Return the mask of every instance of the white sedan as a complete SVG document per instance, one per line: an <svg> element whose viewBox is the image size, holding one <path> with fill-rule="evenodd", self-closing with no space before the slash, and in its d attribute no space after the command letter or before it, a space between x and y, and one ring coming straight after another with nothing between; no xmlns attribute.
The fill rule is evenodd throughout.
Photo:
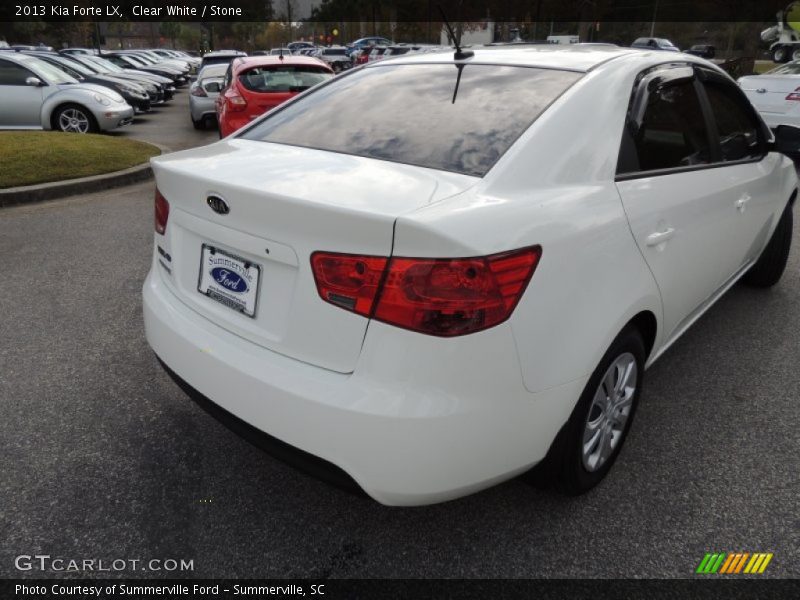
<svg viewBox="0 0 800 600"><path fill-rule="evenodd" d="M767 125L773 128L783 124L800 127L800 61L793 61L777 67L761 75L754 75L742 77L737 81L745 94L759 112Z"/></svg>
<svg viewBox="0 0 800 600"><path fill-rule="evenodd" d="M762 288L778 283L789 253L797 179L792 161L774 150L790 150L790 131L773 136L732 79L702 59L604 46L491 47L464 54L426 53L371 64L300 95L219 143L152 159L156 180L154 254L143 292L146 338L171 375L216 414L264 433L286 458L348 476L380 503L417 506L475 492L543 464L567 494L587 492L606 475L620 452L638 403L646 369L738 279Z"/></svg>

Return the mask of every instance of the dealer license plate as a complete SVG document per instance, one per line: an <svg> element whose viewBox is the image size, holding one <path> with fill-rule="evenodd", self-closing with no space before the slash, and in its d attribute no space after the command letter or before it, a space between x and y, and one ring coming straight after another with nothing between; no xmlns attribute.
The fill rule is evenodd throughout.
<svg viewBox="0 0 800 600"><path fill-rule="evenodd" d="M199 292L215 300L236 311L251 317L255 316L258 297L260 273L260 267L246 260L209 245L203 244L201 254L200 272L198 287Z"/></svg>

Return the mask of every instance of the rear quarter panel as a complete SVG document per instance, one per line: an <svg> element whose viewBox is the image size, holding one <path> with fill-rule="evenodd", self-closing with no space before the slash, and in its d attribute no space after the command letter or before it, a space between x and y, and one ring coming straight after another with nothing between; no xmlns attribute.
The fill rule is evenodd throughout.
<svg viewBox="0 0 800 600"><path fill-rule="evenodd" d="M660 323L662 312L658 288L634 241L613 179L628 100L636 71L622 68L599 74L592 71L547 109L476 187L466 192L399 218L396 227L394 255L441 256L484 255L540 243L543 249L541 261L510 321L526 388L533 393L581 378L592 372L617 334L639 311L650 311Z"/></svg>

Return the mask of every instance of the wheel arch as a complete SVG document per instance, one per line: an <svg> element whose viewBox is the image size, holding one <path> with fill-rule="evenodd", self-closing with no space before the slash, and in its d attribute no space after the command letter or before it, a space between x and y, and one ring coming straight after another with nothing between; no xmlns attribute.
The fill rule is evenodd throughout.
<svg viewBox="0 0 800 600"><path fill-rule="evenodd" d="M58 128L55 122L55 118L59 111L61 109L68 106L75 106L84 110L91 123L97 126L97 119L93 111L83 103L70 99L64 99L53 105L49 110L48 120L49 128L54 130Z"/></svg>
<svg viewBox="0 0 800 600"><path fill-rule="evenodd" d="M658 323L656 315L651 310L643 310L634 316L626 325L623 329L631 326L636 328L642 336L645 346L645 350L646 360L650 357L655 344L656 338L658 331Z"/></svg>

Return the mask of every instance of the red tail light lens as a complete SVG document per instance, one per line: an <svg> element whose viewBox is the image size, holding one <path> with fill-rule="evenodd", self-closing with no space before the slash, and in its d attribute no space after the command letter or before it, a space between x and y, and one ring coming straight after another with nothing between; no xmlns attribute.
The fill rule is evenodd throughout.
<svg viewBox="0 0 800 600"><path fill-rule="evenodd" d="M315 252L311 258L312 267L318 291L322 299L335 305L365 316L370 316L385 268L388 259L381 257L364 256Z"/></svg>
<svg viewBox="0 0 800 600"><path fill-rule="evenodd" d="M786 96L785 100L794 101L800 101L800 87L799 87L795 89L795 91L790 93Z"/></svg>
<svg viewBox="0 0 800 600"><path fill-rule="evenodd" d="M198 97L207 97L207 94L205 90L202 86L198 85L197 85L190 91L191 95Z"/></svg>
<svg viewBox="0 0 800 600"><path fill-rule="evenodd" d="M157 187L155 190L155 231L159 234L163 235L166 229L169 213L169 203L160 192Z"/></svg>
<svg viewBox="0 0 800 600"><path fill-rule="evenodd" d="M363 257L316 252L312 257L312 265L320 294L324 300L345 308L390 324L431 335L448 337L468 334L492 327L509 318L530 281L541 256L541 246L483 257L460 259L430 259Z"/></svg>
<svg viewBox="0 0 800 600"><path fill-rule="evenodd" d="M236 112L243 111L247 106L247 101L241 96L237 94L231 94L226 96L227 102L228 102L229 110Z"/></svg>

